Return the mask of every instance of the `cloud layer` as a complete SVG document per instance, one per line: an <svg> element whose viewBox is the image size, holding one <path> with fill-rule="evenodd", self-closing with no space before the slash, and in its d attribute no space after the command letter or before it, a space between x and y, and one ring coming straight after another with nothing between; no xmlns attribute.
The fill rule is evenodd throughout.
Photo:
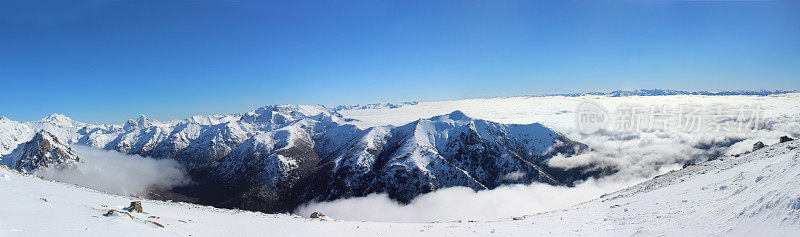
<svg viewBox="0 0 800 237"><path fill-rule="evenodd" d="M553 186L544 184L518 185L503 186L496 189L477 191L464 187L457 187L442 189L419 196L406 205L397 202L391 199L385 194L371 194L365 197L335 200L331 202L312 202L299 207L295 213L306 216L313 212L318 211L337 219L358 221L363 220L390 222L420 222L466 220L485 220L501 217L518 216L568 207L577 203L593 199L605 194L634 184L644 180L631 181L624 183L589 180L573 188Z"/></svg>
<svg viewBox="0 0 800 237"><path fill-rule="evenodd" d="M134 155L130 155L114 151L102 150L85 146L74 145L73 147L82 161L72 168L49 168L37 171L36 174L44 178L78 185L115 194L126 195L146 196L148 189L166 189L180 185L188 184L190 180L183 168L176 161L169 159L155 159Z"/></svg>
<svg viewBox="0 0 800 237"><path fill-rule="evenodd" d="M447 188L419 196L406 205L395 202L385 194L373 194L363 197L336 200L328 202L313 202L305 204L296 210L296 214L307 215L318 210L336 219L353 220L364 220L394 222L418 222L464 220L483 220L537 213L564 208L597 198L604 194L613 192L675 169L679 169L685 163L702 161L710 158L735 154L751 150L755 141L762 141L766 144L777 144L779 136L788 135L797 137L800 132L800 119L796 116L785 116L765 119L756 131L721 133L689 133L659 130L636 132L623 132L603 131L588 135L583 135L576 131L565 131L568 137L586 144L591 148L591 152L571 157L553 157L548 164L555 167L569 168L580 167L592 167L616 172L600 179L592 179L572 187L557 187L544 184L517 185L505 186L492 190L476 191L463 187ZM511 174L504 178L510 179L519 178L519 174Z"/></svg>

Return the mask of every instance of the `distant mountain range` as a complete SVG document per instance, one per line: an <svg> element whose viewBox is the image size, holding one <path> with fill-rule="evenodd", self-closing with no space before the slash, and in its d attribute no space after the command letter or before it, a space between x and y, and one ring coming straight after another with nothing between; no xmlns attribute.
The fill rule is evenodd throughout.
<svg viewBox="0 0 800 237"><path fill-rule="evenodd" d="M629 96L659 96L682 95L694 95L717 96L745 95L754 96L763 96L778 95L792 93L798 93L798 90L743 90L721 91L708 91L702 90L698 91L659 89L640 89L636 90L616 90L608 92L587 92L565 93L553 93L538 95L533 95L528 97L537 97L560 96L569 97L592 96L624 97ZM410 102L392 103L379 103L360 105L345 105L332 107L331 110L335 111L348 110L373 109L390 109L419 104L417 101L408 101Z"/></svg>
<svg viewBox="0 0 800 237"><path fill-rule="evenodd" d="M575 97L592 95L599 96L619 97L632 96L657 96L680 95L695 95L718 96L743 95L764 96L785 94L790 93L798 93L798 90L745 90L723 91L716 92L712 91L696 91L676 90L654 89L642 89L638 90L617 90L609 92L594 92L572 93L551 94L539 95L539 97L548 96L558 96Z"/></svg>
<svg viewBox="0 0 800 237"><path fill-rule="evenodd" d="M337 106L330 109L334 111L349 110L372 109L387 109L398 108L409 105L415 105L419 103L416 101L408 101L410 102L392 103L377 103L361 105L345 105Z"/></svg>

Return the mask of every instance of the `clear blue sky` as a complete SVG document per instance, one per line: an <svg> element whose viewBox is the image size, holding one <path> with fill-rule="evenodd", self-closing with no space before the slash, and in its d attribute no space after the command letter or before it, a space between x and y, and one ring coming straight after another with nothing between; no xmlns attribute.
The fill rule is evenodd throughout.
<svg viewBox="0 0 800 237"><path fill-rule="evenodd" d="M341 1L123 1L48 1L0 0L0 114L15 120L37 120L52 113L63 113L79 121L120 123L141 113L160 120L179 119L195 114L220 114L244 112L262 105L283 103L332 105L417 100L444 100L477 97L645 88L704 90L757 89L800 89L800 1Z"/></svg>

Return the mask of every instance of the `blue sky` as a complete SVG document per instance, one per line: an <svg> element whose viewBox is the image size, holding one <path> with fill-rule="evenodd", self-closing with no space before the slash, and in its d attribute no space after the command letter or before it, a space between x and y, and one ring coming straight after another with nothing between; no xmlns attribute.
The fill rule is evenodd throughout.
<svg viewBox="0 0 800 237"><path fill-rule="evenodd" d="M79 121L119 123L142 114L160 120L179 119L195 114L222 114L242 112L268 104L320 104L329 105L523 95L550 93L652 88L700 90L761 89L800 89L800 1L375 1L21 1L0 1L0 115L21 121L37 120L52 113L63 113Z"/></svg>

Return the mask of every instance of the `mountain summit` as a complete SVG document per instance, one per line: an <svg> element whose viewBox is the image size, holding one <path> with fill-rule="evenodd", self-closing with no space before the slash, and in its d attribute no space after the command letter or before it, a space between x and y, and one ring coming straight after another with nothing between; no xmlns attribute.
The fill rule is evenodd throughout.
<svg viewBox="0 0 800 237"><path fill-rule="evenodd" d="M11 168L25 172L32 172L41 168L62 166L76 163L81 160L74 151L67 145L62 143L52 134L44 130L40 130L35 134L31 140L21 145L13 152L9 155L4 157L3 161L10 163ZM10 158L9 161L6 161L6 157Z"/></svg>

